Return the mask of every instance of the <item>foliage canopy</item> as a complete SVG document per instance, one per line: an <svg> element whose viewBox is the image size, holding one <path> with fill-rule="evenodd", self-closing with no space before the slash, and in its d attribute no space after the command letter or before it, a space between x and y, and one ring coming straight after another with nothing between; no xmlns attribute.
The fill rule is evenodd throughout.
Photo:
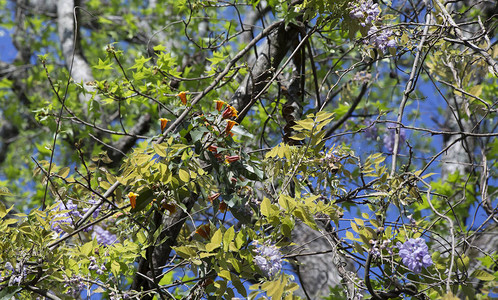
<svg viewBox="0 0 498 300"><path fill-rule="evenodd" d="M375 3L370 0L308 1L126 1L110 0L66 1L0 0L2 28L9 33L16 57L0 56L0 164L0 299L30 299L35 296L56 299L103 297L107 299L302 299L362 299L486 299L497 294L498 258L496 251L498 145L497 139L498 49L494 35L497 7L484 1L382 1Z"/></svg>

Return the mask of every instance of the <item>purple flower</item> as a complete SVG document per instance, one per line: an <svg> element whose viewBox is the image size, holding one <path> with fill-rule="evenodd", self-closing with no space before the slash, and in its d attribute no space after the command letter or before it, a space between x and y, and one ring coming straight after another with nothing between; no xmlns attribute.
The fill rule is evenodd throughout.
<svg viewBox="0 0 498 300"><path fill-rule="evenodd" d="M6 262L4 268L9 271L11 272L14 271L14 267L13 266L10 262Z"/></svg>
<svg viewBox="0 0 498 300"><path fill-rule="evenodd" d="M93 206L98 204L100 202L96 200L95 199L95 194L92 194L91 198L92 199L88 200L88 205L89 203L90 207L84 209L84 213L85 213ZM93 211L92 216L93 218L97 218L100 211L100 207L99 207Z"/></svg>
<svg viewBox="0 0 498 300"><path fill-rule="evenodd" d="M78 210L78 206L71 201L73 200L68 200L65 204L61 200L58 205L54 210L61 213L55 215L51 225L52 230L58 233L62 233L64 231L61 226L62 224L69 225L73 225L73 220L75 216L81 218L82 214ZM65 212L61 212L62 211L67 211Z"/></svg>
<svg viewBox="0 0 498 300"><path fill-rule="evenodd" d="M372 139L374 140L377 138L378 134L378 130L375 123L370 119L365 119L364 122L364 124L368 127L364 128L364 130L365 134L368 139Z"/></svg>
<svg viewBox="0 0 498 300"><path fill-rule="evenodd" d="M126 292L122 293L123 294L119 294L116 292L111 292L109 296L110 296L109 300L115 300L130 299L130 295Z"/></svg>
<svg viewBox="0 0 498 300"><path fill-rule="evenodd" d="M102 265L98 270L97 268L96 273L99 275L101 275L105 273L106 269L104 265Z"/></svg>
<svg viewBox="0 0 498 300"><path fill-rule="evenodd" d="M416 274L420 273L422 267L430 267L433 263L428 251L428 247L425 242L425 240L421 238L415 239L408 239L403 245L399 242L397 243L397 247L399 250L399 255L402 260L402 262L405 266Z"/></svg>
<svg viewBox="0 0 498 300"><path fill-rule="evenodd" d="M67 292L68 294L74 298L75 298L79 297L82 291L87 288L87 286L84 281L82 277L73 275L74 276L70 278L66 278L64 286L69 288Z"/></svg>
<svg viewBox="0 0 498 300"><path fill-rule="evenodd" d="M10 272L11 277L10 278L9 285L18 285L25 279L27 275L27 271L24 265L19 266L21 265L18 264L15 269L9 261L5 265L5 269L8 271L7 274L8 276Z"/></svg>
<svg viewBox="0 0 498 300"><path fill-rule="evenodd" d="M374 4L371 0L362 0L357 3L350 3L350 7L351 9L350 14L351 18L355 19L359 19L361 22L361 26L365 27L366 25L371 24L379 19L380 11L378 4Z"/></svg>
<svg viewBox="0 0 498 300"><path fill-rule="evenodd" d="M117 240L117 236L104 229L98 226L94 226L94 231L92 234L92 238L95 238L99 244L106 246L114 244Z"/></svg>
<svg viewBox="0 0 498 300"><path fill-rule="evenodd" d="M392 30L388 29L378 28L376 26L372 26L368 32L369 39L368 42L369 43L375 47L382 51L389 47L395 47L396 45L396 41L392 38L391 38L393 34Z"/></svg>
<svg viewBox="0 0 498 300"><path fill-rule="evenodd" d="M384 144L389 153L392 153L394 148L395 136L395 130L392 129L385 133L383 140ZM406 137L406 133L404 129L402 128L400 128L400 145L405 142Z"/></svg>
<svg viewBox="0 0 498 300"><path fill-rule="evenodd" d="M281 270L282 266L282 255L276 246L272 245L260 245L256 242L257 247L254 251L258 254L254 258L254 262L267 277L271 278Z"/></svg>

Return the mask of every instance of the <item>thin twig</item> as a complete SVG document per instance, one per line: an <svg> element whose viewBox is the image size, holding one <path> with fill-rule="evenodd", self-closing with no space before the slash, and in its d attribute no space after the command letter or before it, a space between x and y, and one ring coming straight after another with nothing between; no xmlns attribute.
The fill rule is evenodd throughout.
<svg viewBox="0 0 498 300"><path fill-rule="evenodd" d="M407 82L399 108L397 120L398 124L402 123L404 109L408 100L409 96L414 89L415 79L422 61L420 59L421 55L428 31L430 26L425 26L423 31L421 40L417 47L417 51L408 82ZM400 139L400 127L399 124L396 128L392 159L391 172L391 177L394 176L396 169L397 156L398 154ZM431 10L428 4L428 0L426 0L426 24L430 25L432 21L432 15Z"/></svg>

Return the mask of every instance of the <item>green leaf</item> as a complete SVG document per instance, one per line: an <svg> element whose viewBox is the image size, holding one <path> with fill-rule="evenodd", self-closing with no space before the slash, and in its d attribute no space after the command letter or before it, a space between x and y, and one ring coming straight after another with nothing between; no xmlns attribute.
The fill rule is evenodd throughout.
<svg viewBox="0 0 498 300"><path fill-rule="evenodd" d="M232 276L231 281L233 285L236 289L239 294L240 294L245 298L247 298L247 293L246 289L242 283L238 276Z"/></svg>
<svg viewBox="0 0 498 300"><path fill-rule="evenodd" d="M5 206L1 200L0 203L0 219L4 217L7 213L6 207Z"/></svg>
<svg viewBox="0 0 498 300"><path fill-rule="evenodd" d="M14 219L5 219L7 220L2 220L2 223L1 224L5 226L9 226L18 222L20 220Z"/></svg>
<svg viewBox="0 0 498 300"><path fill-rule="evenodd" d="M62 177L62 178L66 178L69 175L70 169L69 167L63 167L60 171L59 169L58 175Z"/></svg>
<svg viewBox="0 0 498 300"><path fill-rule="evenodd" d="M239 231L236 237L234 242L236 246L237 249L239 249L245 244L246 238L243 232L241 231Z"/></svg>
<svg viewBox="0 0 498 300"><path fill-rule="evenodd" d="M221 247L223 234L221 230L221 228L219 228L213 235L210 242L206 246L206 250L209 252L211 252L216 249L220 247Z"/></svg>
<svg viewBox="0 0 498 300"><path fill-rule="evenodd" d="M316 230L318 230L318 228L314 219L307 210L306 210L301 207L293 211L293 215L305 222L307 225Z"/></svg>
<svg viewBox="0 0 498 300"><path fill-rule="evenodd" d="M152 58L146 58L143 56L140 58L135 60L135 64L128 69L134 69L139 70L143 69L145 63L149 61Z"/></svg>
<svg viewBox="0 0 498 300"><path fill-rule="evenodd" d="M263 283L261 287L262 290L266 291L267 295L273 299L281 299L284 291L284 289L287 284L288 280L285 276L286 275L281 275L281 277L275 281L271 281Z"/></svg>
<svg viewBox="0 0 498 300"><path fill-rule="evenodd" d="M112 273L113 273L115 277L118 277L120 273L121 267L118 261L112 260L111 263L111 268L110 268Z"/></svg>
<svg viewBox="0 0 498 300"><path fill-rule="evenodd" d="M483 281L488 281L495 280L495 276L492 274L491 274L484 270L478 270L480 269L476 270L475 270L470 277L471 278L476 278Z"/></svg>
<svg viewBox="0 0 498 300"><path fill-rule="evenodd" d="M301 120L296 122L296 125L293 126L293 130L294 129L298 131L302 129L304 129L310 131L312 130L315 123L312 118L306 118L308 119Z"/></svg>
<svg viewBox="0 0 498 300"><path fill-rule="evenodd" d="M79 248L80 252L85 256L90 256L90 255L93 251L94 247L94 243L93 240L86 243L80 247Z"/></svg>
<svg viewBox="0 0 498 300"><path fill-rule="evenodd" d="M224 233L223 238L223 248L225 252L229 250L229 246L230 244L233 240L235 236L235 234L234 227L232 226Z"/></svg>
<svg viewBox="0 0 498 300"><path fill-rule="evenodd" d="M6 187L0 187L0 196L13 196L12 192L11 194L10 192Z"/></svg>
<svg viewBox="0 0 498 300"><path fill-rule="evenodd" d="M360 231L358 227L355 223L351 221L350 225L351 225L352 230L356 232L357 233L361 232Z"/></svg>
<svg viewBox="0 0 498 300"><path fill-rule="evenodd" d="M18 286L5 286L7 287L3 287L1 291L0 289L0 300L8 300L13 298L14 297L16 293L22 290L22 287Z"/></svg>
<svg viewBox="0 0 498 300"><path fill-rule="evenodd" d="M188 171L184 170L185 169L180 169L179 172L179 176L180 180L182 180L183 182L187 182L191 179L190 178Z"/></svg>
<svg viewBox="0 0 498 300"><path fill-rule="evenodd" d="M154 144L153 147L154 151L160 156L162 157L166 157L167 156L166 149L166 145L162 144Z"/></svg>
<svg viewBox="0 0 498 300"><path fill-rule="evenodd" d="M271 207L271 203L269 199L265 197L264 198L260 205L262 215L268 217L272 216L271 215L271 211L272 211Z"/></svg>
<svg viewBox="0 0 498 300"><path fill-rule="evenodd" d="M294 140L304 140L307 136L303 133L299 132L292 136L290 138Z"/></svg>
<svg viewBox="0 0 498 300"><path fill-rule="evenodd" d="M177 254L181 256L182 258L189 259L197 256L197 254L196 250L191 247L184 246L181 246L177 247L173 247L173 248Z"/></svg>
<svg viewBox="0 0 498 300"><path fill-rule="evenodd" d="M349 231L346 231L346 238L350 240L357 241L359 241L359 239L354 237L353 233Z"/></svg>
<svg viewBox="0 0 498 300"><path fill-rule="evenodd" d="M325 123L329 123L332 119L334 115L334 113L332 113L324 111L321 111L316 114L316 122L321 122L327 119L330 119Z"/></svg>
<svg viewBox="0 0 498 300"><path fill-rule="evenodd" d="M469 265L470 261L469 257L463 254L462 253L461 259L458 259L456 260L458 268L461 270L468 270Z"/></svg>
<svg viewBox="0 0 498 300"><path fill-rule="evenodd" d="M158 45L153 47L153 50L158 52L162 52L166 51L166 47L160 44Z"/></svg>
<svg viewBox="0 0 498 300"><path fill-rule="evenodd" d="M227 270L220 270L222 271L218 272L218 276L227 280L231 280L231 275L229 271Z"/></svg>
<svg viewBox="0 0 498 300"><path fill-rule="evenodd" d="M224 56L221 52L215 51L212 58L208 58L206 59L213 63L211 64L214 65L215 65L222 61L229 56Z"/></svg>
<svg viewBox="0 0 498 300"><path fill-rule="evenodd" d="M442 300L457 300L461 299L455 296L450 292L451 293L447 294L440 299Z"/></svg>
<svg viewBox="0 0 498 300"><path fill-rule="evenodd" d="M358 218L354 218L354 220L356 223L357 224L361 226L364 226L364 222L363 220Z"/></svg>
<svg viewBox="0 0 498 300"><path fill-rule="evenodd" d="M107 58L105 61L102 61L99 57L98 61L98 65L97 66L93 66L93 68L101 70L110 70L114 69L112 67L113 63L106 63L108 62Z"/></svg>

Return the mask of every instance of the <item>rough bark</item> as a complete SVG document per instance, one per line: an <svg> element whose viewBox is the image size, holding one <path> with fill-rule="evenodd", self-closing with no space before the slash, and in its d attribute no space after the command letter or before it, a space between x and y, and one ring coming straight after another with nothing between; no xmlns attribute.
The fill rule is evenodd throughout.
<svg viewBox="0 0 498 300"><path fill-rule="evenodd" d="M78 17L77 19L78 10L75 10L76 3L72 0L59 0L57 4L57 15L58 33L62 52L66 66L75 82L82 83L85 88L89 93L79 95L79 99L84 106L86 110L88 103L92 96L91 93L94 89L86 84L94 80L91 68L88 63L81 48L79 30Z"/></svg>
<svg viewBox="0 0 498 300"><path fill-rule="evenodd" d="M230 101L235 108L240 112L238 120L242 120L245 115L244 110L252 106L258 99L253 98L260 93L278 68L283 59L290 49L299 33L295 28L286 28L283 24L269 35L266 42L258 51L258 58L254 64L250 69L249 73L240 84Z"/></svg>
<svg viewBox="0 0 498 300"><path fill-rule="evenodd" d="M158 288L158 283L161 278L162 269L170 259L170 255L172 248L176 243L179 233L187 218L198 196L193 193L190 196L185 198L183 204L188 208L186 212L180 209L172 215L163 214L159 212L155 212L154 219L154 224L161 232L156 240L160 242L156 244L156 241L146 250L146 258L141 257L139 261L137 272L131 286L131 290L143 291L144 295L140 298L146 300L153 299L153 291Z"/></svg>

